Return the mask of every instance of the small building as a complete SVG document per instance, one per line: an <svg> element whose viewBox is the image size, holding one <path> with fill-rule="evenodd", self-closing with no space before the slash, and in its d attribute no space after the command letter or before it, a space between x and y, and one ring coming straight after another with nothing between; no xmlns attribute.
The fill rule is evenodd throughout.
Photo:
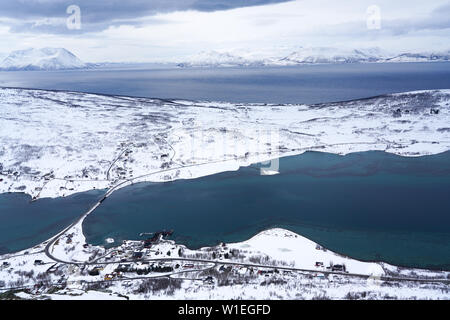
<svg viewBox="0 0 450 320"><path fill-rule="evenodd" d="M45 263L41 260L35 260L34 263L34 265L42 265Z"/></svg>
<svg viewBox="0 0 450 320"><path fill-rule="evenodd" d="M97 276L101 273L100 272L97 268L94 268L92 269L87 273L91 276Z"/></svg>
<svg viewBox="0 0 450 320"><path fill-rule="evenodd" d="M128 272L131 268L130 264L119 264L117 268L114 270L117 272Z"/></svg>
<svg viewBox="0 0 450 320"><path fill-rule="evenodd" d="M315 267L323 267L324 265L324 263L322 262L315 262Z"/></svg>
<svg viewBox="0 0 450 320"><path fill-rule="evenodd" d="M214 278L211 276L207 276L209 277L207 277L202 281L206 284L214 284Z"/></svg>
<svg viewBox="0 0 450 320"><path fill-rule="evenodd" d="M247 272L247 268L243 267L244 268L238 268L240 269L236 272L241 275L245 275Z"/></svg>
<svg viewBox="0 0 450 320"><path fill-rule="evenodd" d="M346 268L345 265L336 264L338 265L333 265L331 268L332 271L341 272L346 272Z"/></svg>
<svg viewBox="0 0 450 320"><path fill-rule="evenodd" d="M112 274L107 274L104 276L104 280L107 281L113 280L115 276Z"/></svg>
<svg viewBox="0 0 450 320"><path fill-rule="evenodd" d="M143 252L141 251L135 251L134 253L133 251L133 256L131 256L135 259L141 259L143 256Z"/></svg>

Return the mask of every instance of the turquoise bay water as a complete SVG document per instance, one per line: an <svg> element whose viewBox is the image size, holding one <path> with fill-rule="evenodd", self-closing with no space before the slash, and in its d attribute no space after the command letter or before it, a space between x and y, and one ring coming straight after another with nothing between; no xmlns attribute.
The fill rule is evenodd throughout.
<svg viewBox="0 0 450 320"><path fill-rule="evenodd" d="M280 159L280 174L275 176L260 176L257 166L242 168L236 172L228 172L192 180L182 180L163 184L142 183L117 191L84 221L84 231L90 243L105 244L105 238L112 237L118 242L125 239L139 239L139 233L157 231L163 229L175 229L174 238L192 248L216 244L222 241L228 242L245 240L261 230L271 227L284 227L307 237L335 251L363 260L381 260L400 265L450 270L450 152L437 155L415 158L406 158L379 152L357 153L345 156L314 152L309 152L302 155Z"/></svg>
<svg viewBox="0 0 450 320"><path fill-rule="evenodd" d="M192 248L226 242L245 240L262 230L272 227L282 227L292 230L333 250L363 260L383 260L394 264L450 270L450 152L437 155L415 158L405 158L379 152L367 152L341 156L325 153L309 152L302 155L280 159L280 174L275 176L259 176L258 165L193 180L183 180L167 183L141 183L117 191L84 221L84 231L90 243L105 244L105 238L112 237L118 242L125 239L140 239L139 233L157 231L163 229L175 229L174 238ZM31 203L26 195L14 193L0 195L0 253L12 252L27 248L47 239L72 222L97 201L103 191L97 190L57 199L44 199Z"/></svg>
<svg viewBox="0 0 450 320"><path fill-rule="evenodd" d="M31 203L31 197L27 195L19 193L0 194L0 254L18 251L28 248L48 239L77 219L84 212L95 202L102 193L101 191L97 190L88 192L76 194L65 198L47 199L41 199Z"/></svg>

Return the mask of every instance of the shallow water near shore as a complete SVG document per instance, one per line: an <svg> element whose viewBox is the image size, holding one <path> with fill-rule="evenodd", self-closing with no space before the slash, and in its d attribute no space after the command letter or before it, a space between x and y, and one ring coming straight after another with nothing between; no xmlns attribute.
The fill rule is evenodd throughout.
<svg viewBox="0 0 450 320"><path fill-rule="evenodd" d="M166 183L141 183L117 191L83 222L84 232L89 243L105 245L105 238L114 238L116 244L126 239L143 239L138 234L166 229L174 229L174 239L192 248L214 245L220 242L234 242L246 240L261 230L273 227L283 227L298 233L335 251L361 260L382 260L396 265L450 270L450 152L437 155L414 158L401 157L381 152L363 152L344 156L315 152L308 152L301 155L280 159L280 175L261 176L257 165L243 168L235 172L227 172L192 180L182 180Z"/></svg>
<svg viewBox="0 0 450 320"><path fill-rule="evenodd" d="M0 194L0 254L14 252L32 247L50 238L81 216L99 197L103 192L99 190L95 190L87 192L80 193L64 198L57 198L53 199L47 198L31 202L31 196L19 193Z"/></svg>

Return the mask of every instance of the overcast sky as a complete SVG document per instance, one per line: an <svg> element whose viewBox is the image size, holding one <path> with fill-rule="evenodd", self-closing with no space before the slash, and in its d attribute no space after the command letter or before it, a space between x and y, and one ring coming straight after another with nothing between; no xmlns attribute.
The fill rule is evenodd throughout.
<svg viewBox="0 0 450 320"><path fill-rule="evenodd" d="M35 0L0 0L0 53L33 47L64 47L86 61L149 61L178 60L201 51L215 50L254 53L260 55L279 55L302 46L321 46L345 48L358 48L377 47L389 51L415 51L450 50L450 0L378 0L298 0L294 1L274 0ZM67 8L71 5L79 6L81 14L81 29L70 29L67 24L68 15Z"/></svg>

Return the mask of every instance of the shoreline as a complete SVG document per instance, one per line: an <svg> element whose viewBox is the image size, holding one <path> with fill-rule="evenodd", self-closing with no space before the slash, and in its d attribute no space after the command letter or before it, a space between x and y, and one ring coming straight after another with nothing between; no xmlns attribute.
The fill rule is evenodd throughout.
<svg viewBox="0 0 450 320"><path fill-rule="evenodd" d="M128 180L137 180L151 173L152 177L138 181L161 182L195 178L226 171L237 170L243 166L287 156L301 154L307 151L319 151L342 155L372 150L381 151L402 156L415 157L440 153L450 150L449 106L450 90L430 90L401 93L343 102L314 105L278 105L238 104L215 102L174 101L39 90L0 89L0 102L5 110L5 118L0 120L0 126L8 129L0 139L5 151L0 172L0 193L21 192L31 195L33 199L62 197L89 190L110 188ZM30 114L32 119L26 130L19 129L21 120L30 122ZM172 169L171 174L153 175L157 171ZM106 123L105 127L96 129L99 122ZM191 167L181 172L176 172L180 167ZM19 108L17 103L25 104Z"/></svg>
<svg viewBox="0 0 450 320"><path fill-rule="evenodd" d="M80 232L82 236L82 240L80 237L80 242L86 242L86 239L82 230L82 225L84 221L88 214L92 213L102 202L114 192L119 190L130 186L134 184L149 183L154 183L146 180L149 176L154 175L160 175L162 172L154 172L142 177L137 177L130 181L125 181L110 189L104 189L104 196L100 196L99 201L89 210L87 214L84 214L75 219L75 222L62 229L67 231L65 233L66 233L72 228L76 228L79 223ZM379 262L387 263L386 260L359 259L361 261L368 262L372 262L381 263ZM421 266L415 265L403 265L397 263L398 266L408 268L421 268ZM258 228L260 230L256 233L262 232L269 229L276 228L276 226L270 226L264 229ZM427 268L430 270L450 271L450 270L437 267L435 268ZM181 168L171 168L162 171L169 172L174 170L178 170ZM49 239L43 242L47 242L62 233L60 232ZM105 248L104 244L93 245L98 246ZM193 167L198 167L203 165L201 164L197 164ZM319 226L322 230L323 228L330 229L327 227ZM191 248L189 249L197 250L202 248ZM207 166L211 164L210 163L202 164ZM351 255L347 257L354 259ZM229 160L233 163L234 159ZM317 152L322 153L324 152L318 151L314 151ZM239 168L235 169L239 171ZM158 183L164 183L163 181ZM373 151L376 152L381 152L379 151ZM183 245L182 241L180 244ZM211 173L212 175L216 173ZM121 244L116 244L119 246ZM379 233L378 231L375 233Z"/></svg>
<svg viewBox="0 0 450 320"><path fill-rule="evenodd" d="M278 273L282 277L297 277L311 279L319 289L325 285L326 293L343 297L348 290L389 291L390 283L396 288L395 292L401 296L410 299L414 297L421 299L427 298L431 292L437 297L448 299L448 295L434 291L438 288L445 288L449 283L450 272L411 268L402 268L384 263L364 262L337 254L291 231L280 228L273 228L258 233L245 241L225 244L213 247L205 247L198 250L191 250L170 240L161 240L154 248L165 253L165 249L175 252L182 250L182 255L174 255L153 256L148 251L142 261L130 260L128 264L144 265L150 263L166 266L182 264L182 269L171 274L166 274L135 278L113 279L108 286L114 286L109 298L126 295L133 299L149 298L145 295L132 295L134 288L145 279L157 279L164 277L183 279L182 275L186 273L203 273L221 265L230 267L242 277L248 275L249 270L257 270L263 277ZM21 265L28 269L34 259L41 258L44 264L40 267L34 264L33 269L49 270L59 264L59 268L65 265L70 272L66 287L60 292L55 292L49 295L52 299L61 299L67 294L77 293L82 299L98 292L94 289L81 291L90 280L99 281L90 276L79 272L79 267L102 268L101 276L116 266L123 266L125 262L107 260L109 255L138 246L141 241L124 241L120 249L100 250L96 247L90 246L84 250L97 252L98 258L89 262L75 261L71 262L65 261L47 262L41 250L43 245L49 246L49 242L34 247L32 251L25 255L21 253L7 257L1 256L1 261L9 261L11 266ZM200 291L216 290L216 298L227 297L228 287L209 285ZM181 287L180 294L186 294L193 299L202 298L202 292L193 294L190 290L195 281ZM234 258L222 257L208 258L211 252L238 252L238 256ZM52 250L61 254L73 252L63 248L67 246L66 238L60 238L60 243ZM44 295L26 289L19 296L28 299L33 299L35 294ZM163 298L170 299L179 297L162 293L162 296L152 296L152 298ZM76 233L69 238L76 241L82 240L83 236ZM81 254L74 249L77 258L86 258L91 254ZM122 282L130 282L137 283L129 289L131 285L122 286ZM344 271L336 271L333 266L344 266ZM233 288L240 288L238 292L246 292L246 286ZM422 290L416 291L412 290L418 284ZM282 285L277 287L283 292L287 288ZM313 266L322 260L323 266ZM191 270L185 270L192 265L197 265ZM200 277L197 282L200 286L203 281ZM4 277L0 268L0 280ZM8 288L0 288L0 291L8 291ZM337 284L339 289L334 288L333 282ZM350 284L350 288L344 288ZM288 297L287 293L282 295Z"/></svg>

